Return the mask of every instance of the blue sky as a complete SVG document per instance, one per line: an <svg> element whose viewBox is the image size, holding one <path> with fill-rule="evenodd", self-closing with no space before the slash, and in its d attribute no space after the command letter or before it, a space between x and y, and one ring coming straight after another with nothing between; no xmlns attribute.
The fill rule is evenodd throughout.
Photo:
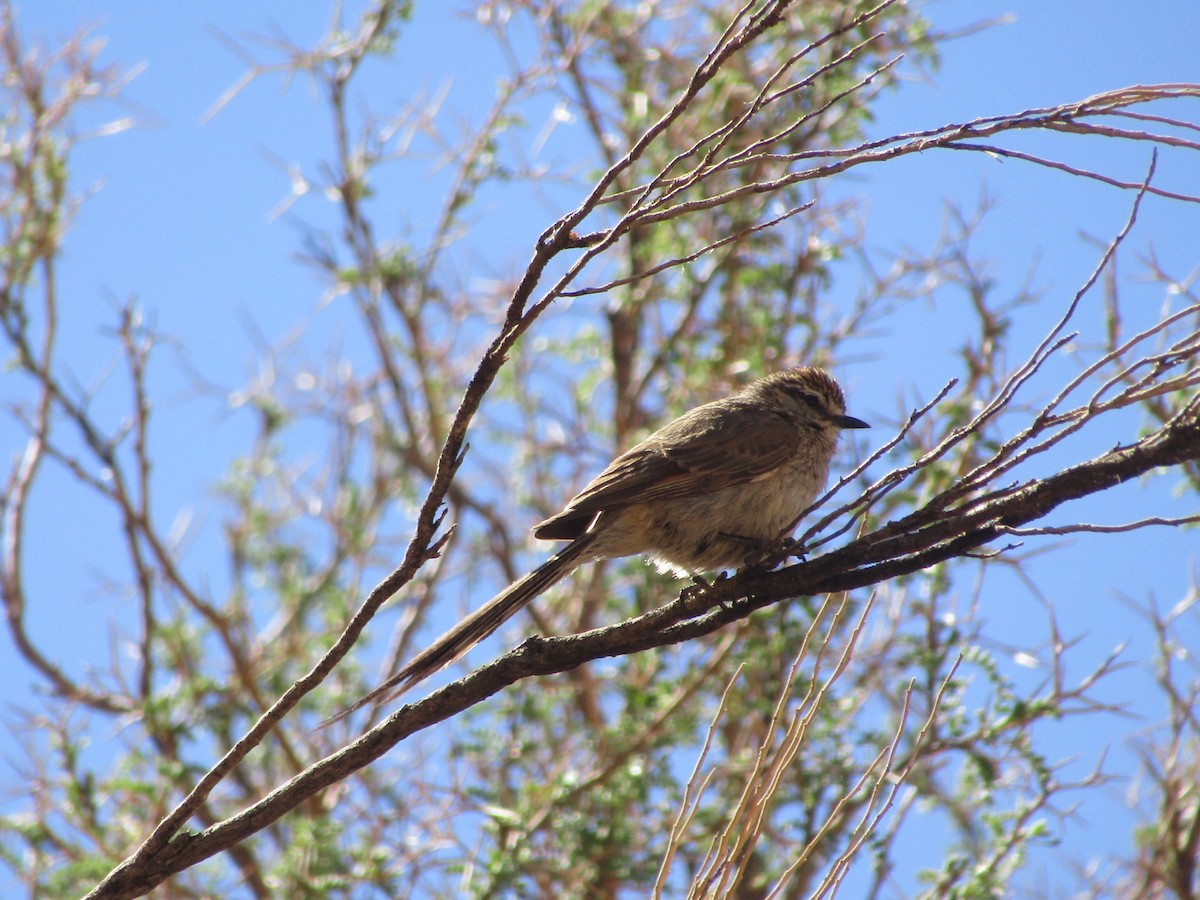
<svg viewBox="0 0 1200 900"><path fill-rule="evenodd" d="M328 24L324 5L275 2L129 3L30 2L16 6L22 34L54 45L90 21L108 43L100 59L139 70L120 107L96 109L96 123L130 115L137 126L113 138L86 142L74 156L73 181L79 190L93 189L68 238L61 271L64 341L81 381L87 382L114 357L99 324L112 319L106 312L135 295L162 332L174 335L201 373L227 385L252 378L263 348L281 342L296 318L322 333L340 333L338 311L322 302L323 287L295 258L301 238L293 224L271 214L289 193L285 162L309 165L328 154L326 121L303 80L285 89L277 78L255 82L211 119L206 113L247 67L220 35L285 33L298 44L312 43ZM1155 3L977 0L930 3L925 10L936 26L946 30L1012 12L1012 22L945 45L940 71L883 102L873 132L882 134L1061 103L1134 83L1200 82L1200 21L1194 0ZM979 153L908 159L859 176L848 188L869 195L869 245L883 253L902 244L926 247L938 233L947 199L969 206L986 190L999 204L979 236L998 278L1015 290L1029 272L1046 293L1067 297L1084 281L1098 255L1084 233L1107 240L1125 222L1130 195ZM1127 639L1144 659L1149 636L1117 601L1118 590L1140 599L1152 592L1167 606L1183 596L1196 563L1196 536L1155 531L1104 540L1073 539L1045 569L1043 586L1074 633L1085 631L1081 670ZM61 503L50 484L32 526L45 540L30 546L31 590L47 604L30 612L31 633L48 644L68 640L79 647L75 672L106 664L112 611L94 576L104 570L104 539L75 492ZM447 105L469 118L491 98L495 52L470 19L450 13L464 4L418 1L415 20L403 32L397 62L367 80L373 106L386 107L448 85ZM203 519L211 507L210 487L250 432L246 423L219 403L191 396L187 380L163 361L155 448L163 463L157 482L159 515L170 522L181 510ZM892 415L898 390L928 394L946 379L914 342L910 353L857 364L844 373L858 415L878 421ZM1129 247L1143 252L1151 243L1168 268L1183 276L1200 265L1200 209L1150 199ZM532 238L561 210L536 208L488 226L489 250L471 249L480 279L522 267ZM1133 181L1144 176L1149 151L1091 139L1056 143L1071 160ZM1041 614L1021 584L997 579L992 634L1020 645L1027 616ZM397 212L381 224L398 232L420 227L422 208L438 196L440 172L397 183ZM4 638L0 636L0 706L28 700L36 679ZM1120 805L1080 814L1068 845L1076 850L1124 847L1126 832L1097 823ZM1166 154L1160 162L1160 182L1194 191L1200 176L1196 161ZM1128 494L1115 494L1062 518L1125 522ZM1114 701L1137 704L1146 684L1135 671L1116 678ZM1122 267L1152 312L1163 302L1161 289L1138 283L1132 256ZM10 456L21 438L7 421L0 425L0 450ZM907 341L928 340L934 316L913 320ZM322 222L322 205L314 198L295 210L309 221ZM1163 510L1183 514L1187 498L1162 496ZM1065 757L1079 751L1066 731L1056 736ZM125 398L101 391L97 402L120 409ZM189 555L202 567L207 537ZM1200 101L1191 101L1189 118L1200 121Z"/></svg>

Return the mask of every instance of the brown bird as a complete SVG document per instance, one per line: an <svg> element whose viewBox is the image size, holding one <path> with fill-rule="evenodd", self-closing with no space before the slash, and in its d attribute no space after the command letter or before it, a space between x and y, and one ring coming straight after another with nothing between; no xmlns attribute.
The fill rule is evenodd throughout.
<svg viewBox="0 0 1200 900"><path fill-rule="evenodd" d="M780 533L808 508L824 487L840 430L870 427L866 422L846 414L843 392L830 375L820 368L803 365L758 379L733 395L692 409L617 457L558 513L533 529L536 538L570 541L562 550L457 624L378 688L329 721L335 721L385 695L391 700L462 656L549 587L587 561L644 554L662 570L694 575L740 565L784 536Z"/></svg>

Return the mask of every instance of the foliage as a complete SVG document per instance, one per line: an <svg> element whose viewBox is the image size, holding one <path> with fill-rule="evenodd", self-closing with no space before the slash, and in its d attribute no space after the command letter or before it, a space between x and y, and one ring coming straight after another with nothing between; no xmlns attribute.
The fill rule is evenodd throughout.
<svg viewBox="0 0 1200 900"><path fill-rule="evenodd" d="M258 48L279 54L245 79L304 74L317 86L336 149L324 167L297 175L289 205L297 219L328 197L337 226L305 225L304 253L317 287L354 324L358 357L324 364L273 359L254 383L226 389L257 430L220 485L227 587L195 572L155 506L152 364L163 341L133 303L118 311L114 334L131 405L118 425L98 415L58 352L56 276L71 221L71 120L89 100L121 86L79 42L43 58L25 53L10 12L2 33L6 72L1 313L15 378L13 413L28 441L5 478L1 577L11 639L53 697L22 716L24 811L0 821L0 857L36 894L134 896L165 881L181 894L319 897L425 894L825 896L850 877L877 896L901 883L939 897L1008 894L1034 848L1051 843L1070 797L1104 787L1106 772L1066 777L1039 739L1064 718L1113 713L1095 692L1118 660L1078 676L1052 606L1046 604L1046 679L1030 686L1001 665L977 605L984 578L1029 576L1018 543L1063 533L1196 523L1158 516L1119 526L1054 524L1056 506L1138 477L1200 483L1200 302L1182 279L1151 270L1171 301L1151 322L1127 312L1116 289L1105 293L1105 327L1088 331L1079 307L1112 264L1145 196L1191 197L1146 180L1128 185L1130 221L1099 248L1096 276L1072 299L1003 294L970 244L986 213L953 212L938 246L882 266L852 222L859 202L839 187L846 172L921 152L979 152L1061 171L1063 165L1005 142L1030 129L1196 151L1195 124L1168 117L1198 85L1124 89L1059 106L881 138L873 133L873 103L899 86L900 65L935 69L939 37L904 3L540 2L480 3L473 11L513 67L470 132L455 137L439 97L378 117L351 100L362 70L401 51L410 4L380 1L353 24L336 23L318 46ZM796 360L838 366L877 352L918 308L951 295L970 318L945 362L947 384L844 453L857 461L800 531L807 560L713 584L690 601L636 560L598 564L576 573L531 614L534 629L571 640L537 642L358 735L388 713L315 727L373 685L372 650L392 669L458 611L519 576L533 558L524 535L621 448L670 415ZM123 538L128 584L140 621L106 675L76 677L24 631L23 614L34 603L22 557L36 485L52 470L101 500ZM1175 669L1177 620L1194 613L1194 596L1170 615L1152 611L1170 723L1143 748L1153 796L1137 846L1110 881L1189 896L1197 854L1195 680ZM467 291L469 256L455 250L499 197L523 203L543 192L569 210L540 235L526 271ZM419 177L431 146L453 174L432 227L383 236L392 185ZM546 108L552 124L571 120L574 166L545 171L530 150ZM925 872L903 866L909 846L926 833ZM526 621L488 645L499 653L531 629ZM89 762L90 742L108 741L111 765ZM1013 337L1048 319L1031 350Z"/></svg>

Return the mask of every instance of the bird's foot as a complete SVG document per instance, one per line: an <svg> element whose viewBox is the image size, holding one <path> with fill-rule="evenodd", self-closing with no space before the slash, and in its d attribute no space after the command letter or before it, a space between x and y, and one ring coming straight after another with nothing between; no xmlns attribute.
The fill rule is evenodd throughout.
<svg viewBox="0 0 1200 900"><path fill-rule="evenodd" d="M778 546L777 551L780 556L780 561L782 562L794 557L797 561L803 563L807 561L806 554L806 550L803 544L789 536L783 539Z"/></svg>
<svg viewBox="0 0 1200 900"><path fill-rule="evenodd" d="M728 579L728 573L722 572L711 581L696 573L691 576L692 583L681 591L680 599L689 614L695 614L705 611L708 607L697 603L711 587Z"/></svg>

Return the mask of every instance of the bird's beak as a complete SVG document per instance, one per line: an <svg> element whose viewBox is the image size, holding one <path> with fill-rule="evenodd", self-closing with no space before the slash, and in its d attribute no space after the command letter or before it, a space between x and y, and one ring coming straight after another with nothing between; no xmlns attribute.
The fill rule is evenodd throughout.
<svg viewBox="0 0 1200 900"><path fill-rule="evenodd" d="M871 427L869 424L855 417L847 415L838 415L832 417L831 423L842 429L862 429Z"/></svg>

